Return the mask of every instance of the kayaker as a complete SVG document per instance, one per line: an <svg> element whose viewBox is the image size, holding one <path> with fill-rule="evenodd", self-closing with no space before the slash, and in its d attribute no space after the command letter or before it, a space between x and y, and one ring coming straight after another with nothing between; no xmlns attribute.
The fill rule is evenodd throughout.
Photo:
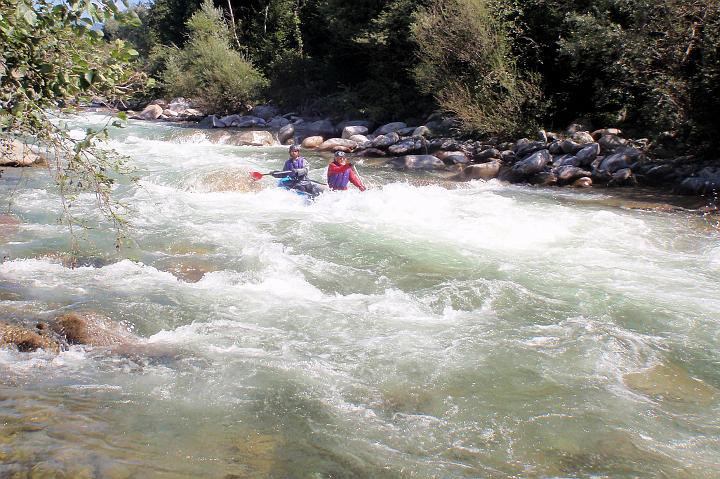
<svg viewBox="0 0 720 479"><path fill-rule="evenodd" d="M302 156L300 156L300 150L298 145L294 144L289 147L289 158L285 163L283 167L283 172L271 175L281 179L281 186L296 190L307 194L313 197L318 196L323 190L309 180L307 176L309 169L307 160Z"/></svg>
<svg viewBox="0 0 720 479"><path fill-rule="evenodd" d="M344 151L336 151L334 154L334 160L329 164L327 174L327 183L331 190L347 190L348 181L356 186L361 191L367 190L362 181L356 173L351 162L350 164Z"/></svg>

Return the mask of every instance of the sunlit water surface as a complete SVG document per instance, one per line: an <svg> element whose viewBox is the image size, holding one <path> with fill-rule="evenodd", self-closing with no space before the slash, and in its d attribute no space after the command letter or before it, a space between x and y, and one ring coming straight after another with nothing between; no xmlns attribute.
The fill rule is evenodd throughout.
<svg viewBox="0 0 720 479"><path fill-rule="evenodd" d="M254 184L247 173L281 168L286 147L258 148L214 144L203 131L133 121L126 129L113 129L110 146L130 157L140 183L119 182L115 195L130 206L131 242L116 252L113 231L95 212L91 196L78 199L73 210L96 227L83 234L77 269L62 260L71 247L67 230L57 222L61 205L45 170L6 170L0 183L0 200L23 223L0 241L0 320L31 324L71 311L94 311L119 321L137 335L138 348L129 353L76 345L59 354L0 351L0 477L195 478L287 478L611 477L720 478L720 244L718 232L694 212L633 210L606 203L606 193L508 186L493 182L451 183L431 175L403 175L366 162L358 167L370 190L326 193L312 204L266 179ZM78 130L107 121L101 115L86 115L72 121ZM310 153L313 179L321 180L327 159Z"/></svg>

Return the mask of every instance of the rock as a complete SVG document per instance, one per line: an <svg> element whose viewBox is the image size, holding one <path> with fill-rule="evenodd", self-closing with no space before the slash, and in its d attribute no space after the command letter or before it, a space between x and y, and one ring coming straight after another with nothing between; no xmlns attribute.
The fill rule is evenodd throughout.
<svg viewBox="0 0 720 479"><path fill-rule="evenodd" d="M706 167L701 170L697 176L687 177L681 183L678 189L678 193L688 195L702 195L709 194L720 191L720 168Z"/></svg>
<svg viewBox="0 0 720 479"><path fill-rule="evenodd" d="M388 161L389 165L396 169L420 169L424 170L441 169L445 169L445 164L438 158L432 155L408 155L394 158Z"/></svg>
<svg viewBox="0 0 720 479"><path fill-rule="evenodd" d="M272 118L279 115L280 111L277 107L270 105L259 105L252 108L250 112L251 115L262 119L265 121L267 121Z"/></svg>
<svg viewBox="0 0 720 479"><path fill-rule="evenodd" d="M412 132L412 136L415 137L428 137L432 135L432 130L426 126L419 126Z"/></svg>
<svg viewBox="0 0 720 479"><path fill-rule="evenodd" d="M64 337L69 344L81 344L93 346L106 346L128 342L133 338L129 331L105 316L95 313L90 312L78 313L73 312L66 314L55 319L51 326L52 330L58 334Z"/></svg>
<svg viewBox="0 0 720 479"><path fill-rule="evenodd" d="M454 157L461 157L466 159L460 163L464 163L468 162L467 154L463 151L439 151L434 154L435 156L447 164L456 163L455 161L449 160L449 158Z"/></svg>
<svg viewBox="0 0 720 479"><path fill-rule="evenodd" d="M163 107L156 104L152 104L145 107L143 111L137 115L137 118L145 120L154 120L158 118L162 115L163 111Z"/></svg>
<svg viewBox="0 0 720 479"><path fill-rule="evenodd" d="M292 124L288 124L282 127L281 127L277 134L279 142L284 145L292 141L294 137L295 129Z"/></svg>
<svg viewBox="0 0 720 479"><path fill-rule="evenodd" d="M378 128L373 134L377 136L384 135L391 133L397 132L397 131L408 127L407 123L401 122L393 122L384 125Z"/></svg>
<svg viewBox="0 0 720 479"><path fill-rule="evenodd" d="M324 140L322 136L312 136L305 138L302 142L301 146L304 148L312 149L316 148L322 144Z"/></svg>
<svg viewBox="0 0 720 479"><path fill-rule="evenodd" d="M584 147L582 145L577 143L569 139L564 139L559 144L560 149L563 153L570 154L574 154Z"/></svg>
<svg viewBox="0 0 720 479"><path fill-rule="evenodd" d="M276 144L274 136L270 132L261 130L256 130L252 131L248 131L235 134L230 137L226 143L241 146L272 146Z"/></svg>
<svg viewBox="0 0 720 479"><path fill-rule="evenodd" d="M182 97L178 97L170 101L171 102L167 105L167 109L171 110L178 113L182 113L187 110L192 108L191 102Z"/></svg>
<svg viewBox="0 0 720 479"><path fill-rule="evenodd" d="M555 186L558 182L558 178L556 174L552 172L545 171L541 171L533 175L529 179L530 183L537 185L544 186Z"/></svg>
<svg viewBox="0 0 720 479"><path fill-rule="evenodd" d="M366 136L357 134L358 135L353 135L348 139L354 141L358 144L359 147L361 145L369 142L369 140Z"/></svg>
<svg viewBox="0 0 720 479"><path fill-rule="evenodd" d="M609 135L620 136L622 133L622 131L616 128L608 128L606 129L602 129L593 131L591 135L596 140L600 139L601 137L605 135Z"/></svg>
<svg viewBox="0 0 720 479"><path fill-rule="evenodd" d="M300 133L304 137L317 136L321 136L324 138L330 138L335 137L336 128L330 120L319 120L318 121L306 123L296 123L296 131Z"/></svg>
<svg viewBox="0 0 720 479"><path fill-rule="evenodd" d="M577 158L577 162L575 166L579 166L586 167L590 166L600 153L600 145L597 143L591 143L583 147L575 153L575 157Z"/></svg>
<svg viewBox="0 0 720 479"><path fill-rule="evenodd" d="M527 158L513 165L512 170L514 173L526 176L538 173L543 170L550 160L550 155L548 150L544 149L534 153Z"/></svg>
<svg viewBox="0 0 720 479"><path fill-rule="evenodd" d="M557 177L559 183L564 184L572 183L578 179L583 177L587 177L591 176L591 172L585 170L581 168L574 166L567 165L556 168L555 173Z"/></svg>
<svg viewBox="0 0 720 479"><path fill-rule="evenodd" d="M173 110L169 109L164 109L162 112L162 116L168 117L171 118L176 118L180 116L181 115L177 112Z"/></svg>
<svg viewBox="0 0 720 479"><path fill-rule="evenodd" d="M519 158L523 157L541 149L546 148L546 143L539 141L531 141L526 138L524 138L517 141L514 146L513 150Z"/></svg>
<svg viewBox="0 0 720 479"><path fill-rule="evenodd" d="M611 174L621 169L627 168L631 165L628 161L628 156L622 153L617 153L608 156L603 159L600 163L597 169L603 171L605 171Z"/></svg>
<svg viewBox="0 0 720 479"><path fill-rule="evenodd" d="M204 113L196 109L192 108L187 108L183 113L183 114L187 119L192 118L199 119L205 116Z"/></svg>
<svg viewBox="0 0 720 479"><path fill-rule="evenodd" d="M353 153L353 157L383 157L387 154L382 150L374 148L366 148L361 151Z"/></svg>
<svg viewBox="0 0 720 479"><path fill-rule="evenodd" d="M565 166L578 166L579 161L574 155L570 154L563 154L561 155L557 155L552 158L551 163L553 165L556 167Z"/></svg>
<svg viewBox="0 0 720 479"><path fill-rule="evenodd" d="M421 149L422 145L421 141L414 138L407 138L396 143L388 147L388 153L394 155L404 155L415 152Z"/></svg>
<svg viewBox="0 0 720 479"><path fill-rule="evenodd" d="M4 323L0 323L0 347L12 347L21 352L33 352L41 349L50 352L59 352L60 348L59 343L51 338L44 334L43 328L32 330L21 326L11 325Z"/></svg>
<svg viewBox="0 0 720 479"><path fill-rule="evenodd" d="M589 177L583 177L574 181L571 186L577 188L585 188L590 187L594 184L593 183L592 179Z"/></svg>
<svg viewBox="0 0 720 479"><path fill-rule="evenodd" d="M623 139L616 135L610 134L606 134L601 137L598 141L602 153L607 154L614 153L616 149L621 147L626 144L626 140Z"/></svg>
<svg viewBox="0 0 720 479"><path fill-rule="evenodd" d="M501 153L498 149L494 148L489 148L480 152L474 156L473 161L480 163L493 159L497 159L501 158Z"/></svg>
<svg viewBox="0 0 720 479"><path fill-rule="evenodd" d="M501 160L495 160L484 163L469 165L463 169L457 179L462 181L477 180L488 180L497 178L502 164Z"/></svg>
<svg viewBox="0 0 720 479"><path fill-rule="evenodd" d="M542 129L538 131L537 140L546 144L548 143L548 138L547 134L544 129L543 131Z"/></svg>
<svg viewBox="0 0 720 479"><path fill-rule="evenodd" d="M0 152L2 152L2 156L0 156L0 166L17 167L42 166L47 164L45 157L36 153L27 145L17 140L0 137Z"/></svg>
<svg viewBox="0 0 720 479"><path fill-rule="evenodd" d="M638 183L634 177L630 168L624 168L617 171L613 173L609 182L608 181L608 186L615 186L634 185Z"/></svg>
<svg viewBox="0 0 720 479"><path fill-rule="evenodd" d="M347 120L342 122L341 122L336 126L336 130L341 132L347 127L354 127L358 126L365 127L369 132L373 126L373 122L365 120Z"/></svg>
<svg viewBox="0 0 720 479"><path fill-rule="evenodd" d="M377 148L384 149L382 148L387 148L396 143L401 139L398 134L394 132L384 135L380 135L375 138L372 142L372 147Z"/></svg>
<svg viewBox="0 0 720 479"><path fill-rule="evenodd" d="M368 132L368 128L364 126L346 126L342 131L342 139L349 139L355 135L366 135Z"/></svg>
<svg viewBox="0 0 720 479"><path fill-rule="evenodd" d="M397 133L402 137L412 136L414 132L416 129L416 127L408 127L397 130L396 133Z"/></svg>
<svg viewBox="0 0 720 479"><path fill-rule="evenodd" d="M211 118L211 127L214 128L226 128L228 125L223 122L222 119L218 118L214 115L211 115L210 120Z"/></svg>
<svg viewBox="0 0 720 479"><path fill-rule="evenodd" d="M559 140L554 140L548 147L549 152L553 155L555 155L564 154L564 153L561 148Z"/></svg>
<svg viewBox="0 0 720 479"><path fill-rule="evenodd" d="M275 129L279 130L286 126L290 125L290 120L287 119L283 117L278 116L273 118L265 124L268 128Z"/></svg>
<svg viewBox="0 0 720 479"><path fill-rule="evenodd" d="M572 141L581 145L592 143L594 142L594 139L590 133L586 131L576 131L572 136Z"/></svg>
<svg viewBox="0 0 720 479"><path fill-rule="evenodd" d="M332 138L325 141L319 146L316 148L320 151L343 151L348 152L354 150L357 146L356 142L348 139L336 138Z"/></svg>
<svg viewBox="0 0 720 479"><path fill-rule="evenodd" d="M264 119L258 117L252 116L242 116L232 121L229 126L241 128L261 127L265 127L266 123ZM227 125L227 123L223 118L223 120Z"/></svg>
<svg viewBox="0 0 720 479"><path fill-rule="evenodd" d="M623 381L629 388L646 395L663 400L709 406L713 401L718 392L715 388L698 379L691 377L688 372L676 364L659 364L645 370L637 372L628 373L623 376Z"/></svg>

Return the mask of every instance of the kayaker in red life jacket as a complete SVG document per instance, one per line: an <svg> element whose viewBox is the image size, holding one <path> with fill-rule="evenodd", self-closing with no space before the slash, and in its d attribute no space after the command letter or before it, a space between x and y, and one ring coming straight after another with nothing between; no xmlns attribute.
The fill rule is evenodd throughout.
<svg viewBox="0 0 720 479"><path fill-rule="evenodd" d="M334 161L329 164L327 174L327 183L331 190L347 190L348 181L355 185L361 191L365 191L366 188L354 170L353 166L348 161L346 154L342 151L336 151L334 154Z"/></svg>

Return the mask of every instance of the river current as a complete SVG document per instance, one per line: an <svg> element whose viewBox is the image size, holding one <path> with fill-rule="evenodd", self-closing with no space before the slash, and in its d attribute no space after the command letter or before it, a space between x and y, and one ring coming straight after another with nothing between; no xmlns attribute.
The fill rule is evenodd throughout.
<svg viewBox="0 0 720 479"><path fill-rule="evenodd" d="M58 223L61 205L46 169L6 169L0 181L3 210L22 220L17 229L0 236L0 320L13 323L47 320L70 311L92 311L116 320L138 337L129 352L75 345L60 353L0 350L0 477L139 478L720 478L720 233L698 213L682 209L629 209L602 190L547 189L487 182L454 183L432 174L405 174L365 161L357 166L369 190L325 193L311 204L267 179L251 182L248 172L280 169L287 156L286 147L242 147L213 143L205 132L172 125L131 121L125 129L113 129L108 145L129 157L139 183L119 182L115 197L131 206L129 241L116 251L114 230L97 214L91 195L78 198L73 210L94 227L81 234L78 268L62 260L71 247L67 228ZM90 113L71 120L77 130L105 123L104 116ZM322 181L328 157L309 153L313 179Z"/></svg>

